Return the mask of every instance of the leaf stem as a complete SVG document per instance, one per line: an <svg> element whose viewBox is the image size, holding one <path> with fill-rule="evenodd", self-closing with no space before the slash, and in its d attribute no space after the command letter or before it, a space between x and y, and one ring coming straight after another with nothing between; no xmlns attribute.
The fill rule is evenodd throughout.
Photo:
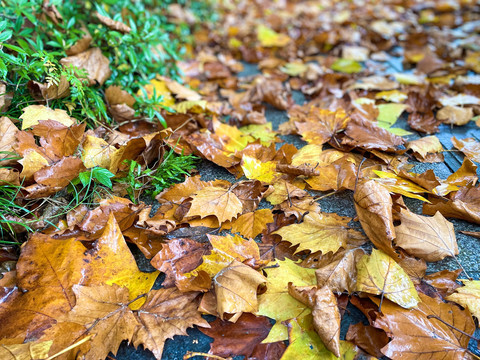
<svg viewBox="0 0 480 360"><path fill-rule="evenodd" d="M93 335L89 335L79 341L60 351L53 355L45 359L46 360L50 360L63 354L84 343L89 340L93 337Z"/></svg>
<svg viewBox="0 0 480 360"><path fill-rule="evenodd" d="M230 358L224 358L219 356L206 353L199 352L195 352L187 351L188 352L184 355L183 360L191 359L193 357L200 356L207 357L212 359L223 360L227 360L232 358L228 357Z"/></svg>
<svg viewBox="0 0 480 360"><path fill-rule="evenodd" d="M427 319L432 319L432 318L437 320L449 327L472 339L478 342L480 342L480 339L461 330L437 316L438 315L427 315Z"/></svg>

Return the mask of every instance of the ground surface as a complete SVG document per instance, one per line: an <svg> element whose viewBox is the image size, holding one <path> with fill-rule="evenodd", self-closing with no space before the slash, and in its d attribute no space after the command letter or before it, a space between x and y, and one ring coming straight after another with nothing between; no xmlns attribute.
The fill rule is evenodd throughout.
<svg viewBox="0 0 480 360"><path fill-rule="evenodd" d="M477 258L480 253L480 240L461 233L460 231L480 231L479 226L462 220L449 219L454 225L460 252L458 260L473 279L480 279L480 263ZM188 336L175 336L173 340L167 340L162 359L167 360L173 360L182 359L187 351L208 352L212 339L195 328L188 330ZM319 201L322 212L333 213L353 218L356 214L354 208L353 195L352 191L344 191L325 198ZM429 169L433 170L437 176L444 179L460 167L464 157L459 151L445 152L445 162L431 164L415 162L416 166L413 171L421 173ZM459 138L472 137L480 141L480 130L473 122L462 127L451 127L447 125L441 125L440 132L436 134L445 149L452 149L451 136ZM224 179L233 182L239 181L225 169L203 159L197 168L203 181L208 181L218 179ZM156 358L147 350L138 349L123 343L114 359L121 360L147 360ZM363 315L354 307L349 304L347 317L349 321L342 321L341 339L344 339L349 325L361 321L368 323ZM274 131L282 123L288 120L287 112L278 110L267 105L266 116L267 120L272 123ZM457 262L449 257L444 260L428 264L428 273L432 273L446 269L453 270L458 268ZM281 137L285 143L294 144L298 149L307 144L298 136L289 135ZM414 213L421 213L422 202L418 200L405 198L405 203ZM142 254L137 251L137 261L143 271L154 270ZM239 77L252 75L258 73L256 66L245 63L245 70L239 74ZM293 92L293 97L297 104L303 104L306 100L301 92ZM410 130L405 118L400 118L394 126ZM421 137L420 132L408 136L407 140L413 140ZM270 205L263 199L260 208ZM360 228L359 223L351 222L352 227ZM480 354L471 342L470 349ZM162 275L157 281L159 285L163 280ZM212 321L215 317L206 317ZM315 195L322 194L315 191ZM279 143L278 147L284 143Z"/></svg>

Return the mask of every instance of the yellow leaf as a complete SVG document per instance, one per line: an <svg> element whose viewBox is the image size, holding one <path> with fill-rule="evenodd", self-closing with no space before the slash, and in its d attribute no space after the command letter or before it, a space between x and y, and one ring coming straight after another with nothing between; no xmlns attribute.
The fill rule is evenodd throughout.
<svg viewBox="0 0 480 360"><path fill-rule="evenodd" d="M397 90L391 90L387 91L382 91L378 93L375 95L376 99L382 99L386 101L397 103L401 103L405 101L408 97L408 95L404 92Z"/></svg>
<svg viewBox="0 0 480 360"><path fill-rule="evenodd" d="M393 173L376 170L372 170L380 179L373 179L380 183L390 192L400 194L408 197L413 198L429 203L429 201L423 197L416 194L421 193L430 193L429 191L406 179L402 178L397 175Z"/></svg>
<svg viewBox="0 0 480 360"><path fill-rule="evenodd" d="M23 159L18 161L23 167L22 171L20 175L21 178L25 177L27 179L32 177L35 172L39 170L48 165L48 161L44 157L34 150L30 150L25 153Z"/></svg>
<svg viewBox="0 0 480 360"><path fill-rule="evenodd" d="M222 223L235 217L242 211L243 205L236 195L228 189L222 187L212 186L201 189L197 192L192 201L192 204L186 216L199 216L203 218L210 215L214 215L220 223Z"/></svg>
<svg viewBox="0 0 480 360"><path fill-rule="evenodd" d="M347 243L347 239L356 232L348 227L349 218L340 217L336 214L316 213L308 213L304 218L303 224L294 224L283 227L273 233L281 236L283 240L290 242L293 245L299 245L295 253L307 250L314 252L320 251L324 254L330 251L334 253L338 251L340 247L345 247Z"/></svg>
<svg viewBox="0 0 480 360"><path fill-rule="evenodd" d="M22 131L28 128L38 124L42 120L54 120L68 127L75 123L74 119L69 116L65 110L57 109L54 110L50 108L43 105L31 105L22 109L23 113L19 118L23 120L22 123Z"/></svg>
<svg viewBox="0 0 480 360"><path fill-rule="evenodd" d="M82 160L86 168L89 169L97 166L102 167L108 169L110 166L111 158L114 153L118 151L115 147L110 145L104 140L95 136L87 135L86 139L82 145L83 149L82 156Z"/></svg>
<svg viewBox="0 0 480 360"><path fill-rule="evenodd" d="M290 42L290 38L284 34L280 34L269 28L263 25L259 25L257 28L257 35L258 39L263 47L284 47Z"/></svg>
<svg viewBox="0 0 480 360"><path fill-rule="evenodd" d="M462 280L464 286L456 289L455 293L448 296L446 300L455 302L469 309L473 316L480 320L480 281L476 280Z"/></svg>
<svg viewBox="0 0 480 360"><path fill-rule="evenodd" d="M420 299L412 281L401 267L390 257L380 250L373 249L371 255L364 255L357 265L357 291L365 292L370 294L381 295L403 307L408 309L416 307Z"/></svg>
<svg viewBox="0 0 480 360"><path fill-rule="evenodd" d="M224 313L235 314L229 321L235 322L243 312L249 312L253 313L258 310L257 289L259 285L267 281L265 277L250 267L238 261L234 261L219 272L214 279L216 299L217 299L217 310L222 320Z"/></svg>
<svg viewBox="0 0 480 360"><path fill-rule="evenodd" d="M176 103L170 91L167 86L166 82L162 80L152 79L149 84L145 85L144 88L149 98L152 98L154 91L157 96L163 96L163 101L162 99L161 105L171 107ZM145 96L141 89L137 92L137 96Z"/></svg>
<svg viewBox="0 0 480 360"><path fill-rule="evenodd" d="M303 74L307 71L308 67L307 65L301 62L290 62L281 67L280 70L285 73L291 76L298 76Z"/></svg>
<svg viewBox="0 0 480 360"><path fill-rule="evenodd" d="M191 111L197 113L201 112L205 110L207 105L207 101L203 100L197 100L195 101L185 101L175 104L177 105L171 106L171 107L176 110L177 113L185 114L189 111Z"/></svg>
<svg viewBox="0 0 480 360"><path fill-rule="evenodd" d="M323 151L323 146L315 144L311 144L304 146L298 151L292 158L291 165L296 166L300 166L304 165L312 167L316 167L320 162L319 158ZM319 164L322 165L324 164Z"/></svg>
<svg viewBox="0 0 480 360"><path fill-rule="evenodd" d="M31 360L46 359L53 342L51 339L50 341L38 342L30 342L22 344L0 344L0 358L3 360Z"/></svg>
<svg viewBox="0 0 480 360"><path fill-rule="evenodd" d="M264 146L269 146L271 143L276 141L276 137L277 133L272 130L272 123L269 123L263 124L253 124L239 128L242 133L249 135L255 139L259 139Z"/></svg>
<svg viewBox="0 0 480 360"><path fill-rule="evenodd" d="M255 158L245 155L242 158L241 168L242 167L245 176L249 179L253 179L265 182L271 184L280 174L275 171L276 167L276 163L272 161L262 162Z"/></svg>
<svg viewBox="0 0 480 360"><path fill-rule="evenodd" d="M231 231L234 233L239 233L244 236L248 238L254 238L262 232L266 228L266 224L274 222L272 211L269 209L261 209L254 212L250 212L242 215L235 220L232 224Z"/></svg>

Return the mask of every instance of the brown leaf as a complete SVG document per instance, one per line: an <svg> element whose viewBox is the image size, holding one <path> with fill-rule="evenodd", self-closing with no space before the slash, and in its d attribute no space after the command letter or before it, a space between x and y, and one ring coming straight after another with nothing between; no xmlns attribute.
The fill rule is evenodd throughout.
<svg viewBox="0 0 480 360"><path fill-rule="evenodd" d="M459 283L457 281L458 276L462 273L462 269L458 269L453 271L444 270L428 275L424 277L424 281L429 285L435 288L435 289L443 299L444 298L453 293L456 289L460 287Z"/></svg>
<svg viewBox="0 0 480 360"><path fill-rule="evenodd" d="M362 120L354 119L348 123L345 132L346 137L343 137L342 144L359 147L368 150L372 149L390 152L397 152L399 146L404 144L405 140L401 137L397 136L386 130L379 127L374 123L366 120Z"/></svg>
<svg viewBox="0 0 480 360"><path fill-rule="evenodd" d="M95 335L91 341L91 349L86 355L86 359L104 359L111 352L115 355L120 344L124 340L131 341L134 335L135 330L139 324L131 309L128 307L129 301L129 292L127 288L116 285L111 286L103 284L92 287L75 285L73 288L77 300L75 307L66 315L66 320L85 326L88 333Z"/></svg>
<svg viewBox="0 0 480 360"><path fill-rule="evenodd" d="M460 360L473 359L467 351L469 340L468 336L454 330L452 326L468 334L472 335L476 327L468 310L462 310L453 304L444 303L440 300L431 298L420 293L421 301L416 309L406 310L390 301L384 301L382 308L382 314L376 318L373 326L384 330L393 340L382 349L383 354L395 360L399 359L414 360L422 357L434 359L440 352L443 359ZM442 322L430 316L435 316L443 320Z"/></svg>
<svg viewBox="0 0 480 360"><path fill-rule="evenodd" d="M305 196L304 198L300 199L296 198L292 198L287 200L280 204L275 206L273 210L280 210L284 212L286 216L294 215L298 219L302 218L305 213L310 212L318 213L320 211L320 207L313 197L309 196Z"/></svg>
<svg viewBox="0 0 480 360"><path fill-rule="evenodd" d="M53 160L60 159L66 156L70 156L74 154L84 134L86 123L71 125L73 126L68 127L54 120L41 120L37 125L33 126L32 134L40 137L40 144L44 150L47 157Z"/></svg>
<svg viewBox="0 0 480 360"><path fill-rule="evenodd" d="M375 328L369 325L365 325L361 323L349 325L348 331L346 335L346 340L351 341L356 345L371 355L380 358L384 355L381 350L389 341L387 334L383 330Z"/></svg>
<svg viewBox="0 0 480 360"><path fill-rule="evenodd" d="M438 127L440 122L436 120L432 111L426 112L428 113L412 112L408 117L408 123L411 128L422 133L431 134L438 132Z"/></svg>
<svg viewBox="0 0 480 360"><path fill-rule="evenodd" d="M208 353L223 357L236 356L241 356L250 357L256 350L261 341L266 338L272 326L267 317L258 316L248 313L243 313L235 323L218 319L210 323L210 329L199 328L201 332L214 339L210 346L210 352Z"/></svg>
<svg viewBox="0 0 480 360"><path fill-rule="evenodd" d="M469 159L478 163L480 162L480 143L474 139L473 138L457 139L456 137L452 137L452 142L455 148L459 150L465 154Z"/></svg>
<svg viewBox="0 0 480 360"><path fill-rule="evenodd" d="M58 162L50 166L41 169L34 174L34 178L37 183L48 187L57 188L62 188L67 186L81 171L85 171L85 168L81 159L74 157L64 157Z"/></svg>
<svg viewBox="0 0 480 360"><path fill-rule="evenodd" d="M456 106L446 106L439 110L436 115L437 119L445 123L460 126L462 126L466 124L472 119L474 115L473 108L468 108Z"/></svg>
<svg viewBox="0 0 480 360"><path fill-rule="evenodd" d="M155 268L166 274L166 277L162 285L167 288L176 286L182 291L190 290L185 286L188 279L184 274L193 270L201 264L203 255L207 255L208 247L204 244L186 238L184 239L173 239L164 244L162 250L153 257L150 263Z"/></svg>
<svg viewBox="0 0 480 360"><path fill-rule="evenodd" d="M320 175L319 171L305 166L296 166L284 164L279 164L277 163L275 171L280 172L287 174L298 176L304 176L308 177L312 176L316 176Z"/></svg>
<svg viewBox="0 0 480 360"><path fill-rule="evenodd" d="M109 29L120 32L126 34L130 32L131 28L125 24L119 21L116 21L106 16L104 16L98 13L99 12L94 12L93 16L97 18L102 24L106 25Z"/></svg>
<svg viewBox="0 0 480 360"><path fill-rule="evenodd" d="M0 119L0 134L2 134L0 141L0 166L3 166L11 164L15 162L12 155L15 153L15 148L17 141L16 135L19 131L12 121L8 117L2 116Z"/></svg>
<svg viewBox="0 0 480 360"><path fill-rule="evenodd" d="M82 29L84 33L82 37L78 40L69 48L65 50L67 55L70 56L76 55L85 51L88 49L92 41L92 37L86 28L82 28Z"/></svg>
<svg viewBox="0 0 480 360"><path fill-rule="evenodd" d="M0 358L4 360L32 360L43 359L47 358L50 348L52 344L52 341L45 341L45 342L18 344L0 344Z"/></svg>
<svg viewBox="0 0 480 360"><path fill-rule="evenodd" d="M243 212L253 212L258 206L264 194L267 190L268 186L264 185L258 180L249 180L245 181L241 181L233 185L232 186L232 191L238 198L242 204L243 208Z"/></svg>
<svg viewBox="0 0 480 360"><path fill-rule="evenodd" d="M358 183L354 195L354 203L356 211L363 229L373 244L386 253L394 258L398 257L393 248L391 242L395 237L395 231L393 223L392 210L393 203L389 192L380 184L372 179L367 181Z"/></svg>
<svg viewBox="0 0 480 360"><path fill-rule="evenodd" d="M231 264L220 271L214 278L215 290L217 301L217 310L222 320L225 313L234 314L234 316L229 320L235 322L243 312L249 312L254 313L258 311L257 289L260 284L267 282L267 279L262 275L248 266L235 260Z"/></svg>
<svg viewBox="0 0 480 360"><path fill-rule="evenodd" d="M443 216L448 217L457 218L480 224L480 189L473 187L463 187L458 191L447 201L437 198L430 198L431 204L424 203L423 208L423 213L427 215L434 215L438 210Z"/></svg>
<svg viewBox="0 0 480 360"><path fill-rule="evenodd" d="M42 83L35 81L29 81L27 85L30 91L34 97L48 101L62 98L66 97L70 95L70 83L65 76L61 76L58 83Z"/></svg>
<svg viewBox="0 0 480 360"><path fill-rule="evenodd" d="M432 162L432 156L434 156L433 160L436 162L443 162L444 159L442 154L443 148L440 142L436 136L427 136L416 140L408 142L406 146L407 150L412 150L414 155L419 161L428 162Z"/></svg>
<svg viewBox="0 0 480 360"><path fill-rule="evenodd" d="M90 83L90 85L94 85L96 83L103 85L110 76L111 72L109 64L111 62L104 56L99 48L92 48L82 52L75 55L64 58L60 60L60 64L64 66L72 65L80 69L83 69L87 71L88 75L87 77Z"/></svg>
<svg viewBox="0 0 480 360"><path fill-rule="evenodd" d="M332 141L336 144L338 144L337 134L345 130L350 120L344 110L331 111L314 107L311 107L305 119L305 122L295 122L295 125L300 135L310 144L314 144L321 145L330 141Z"/></svg>
<svg viewBox="0 0 480 360"><path fill-rule="evenodd" d="M432 217L426 217L418 215L408 211L402 211L400 214L401 225L395 227L396 237L395 241L398 246L404 249L410 254L430 262L442 260L447 256L454 257L459 253L456 239L454 231L453 224L448 222L439 211Z"/></svg>
<svg viewBox="0 0 480 360"><path fill-rule="evenodd" d="M176 335L187 335L186 329L195 325L205 327L209 327L208 322L203 319L197 309L197 302L193 300L197 297L198 293L194 292L182 293L176 289L161 289L151 291L147 296L145 304L136 312L135 317L140 325L135 332L133 336L132 342L137 348L140 344L152 351L157 359L161 359L165 341L172 338Z"/></svg>
<svg viewBox="0 0 480 360"><path fill-rule="evenodd" d="M477 166L469 159L466 156L463 161L462 165L457 171L450 175L447 179L448 184L458 186L465 186L469 184L473 185L477 182L478 178L477 173Z"/></svg>

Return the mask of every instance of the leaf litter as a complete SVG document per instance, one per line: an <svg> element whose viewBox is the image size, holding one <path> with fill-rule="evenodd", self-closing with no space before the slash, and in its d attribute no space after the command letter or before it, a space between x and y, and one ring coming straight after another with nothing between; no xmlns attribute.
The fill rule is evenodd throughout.
<svg viewBox="0 0 480 360"><path fill-rule="evenodd" d="M148 349L160 360L166 341L194 326L214 339L208 354L190 353L218 359L240 356L250 359L359 359L372 358L411 359L422 358L479 359L468 345L477 327L480 305L479 280L457 278L462 272L454 227L447 217L480 224L480 200L476 164L480 158L480 144L475 138L452 138L453 149L446 149L434 134L449 126L470 126L480 111L478 5L474 1L429 3L411 2L283 2L268 1L258 4L245 0L232 7L226 2L217 3L218 23L198 26L190 58L177 64L184 72L183 84L160 74L145 87L146 96L162 95L159 111L167 128L144 120L134 121L136 98L117 85L105 90L110 115L122 126L87 129L80 119L45 104L25 106L18 119L0 118L0 183L21 186L16 201L28 208L32 231L16 256L7 244L0 251L0 352L7 358L44 359L102 359L117 351L122 341ZM155 209L139 200L139 192L149 185L134 176L137 167L144 172L150 164L163 163L174 152L183 156L192 154L223 168L237 179L205 181L195 173L152 194L158 203ZM116 66L85 38L85 45L60 62L86 71L90 85L106 83ZM43 202L94 181L110 189L92 197L93 206L79 205L47 218ZM466 157L461 167L446 179L439 179L433 171L411 172L414 163L444 162L444 150L461 151ZM321 211L319 200L329 196L333 202L339 192L349 193L355 219ZM361 311L368 322L350 325L346 334L341 334L347 302ZM461 269L426 275L426 263L439 261L453 256ZM133 30L129 25L96 13L101 24L125 35ZM138 268L130 247L137 247L157 271L145 273ZM45 99L61 98L65 90L60 82L55 89L36 84ZM265 120L272 107L289 116L277 129ZM403 196L423 202L423 215L417 214L405 205ZM260 74L239 77L245 62L257 64ZM282 143L286 134L304 140L301 147ZM400 55L406 71L388 72ZM13 217L10 231L21 234L27 228L14 225L23 219ZM304 94L305 104L294 104L294 91ZM153 286L160 272L166 275L161 288ZM399 118L407 119L408 128L395 127ZM209 323L201 315L215 315L216 319ZM130 174L131 180L115 181Z"/></svg>

